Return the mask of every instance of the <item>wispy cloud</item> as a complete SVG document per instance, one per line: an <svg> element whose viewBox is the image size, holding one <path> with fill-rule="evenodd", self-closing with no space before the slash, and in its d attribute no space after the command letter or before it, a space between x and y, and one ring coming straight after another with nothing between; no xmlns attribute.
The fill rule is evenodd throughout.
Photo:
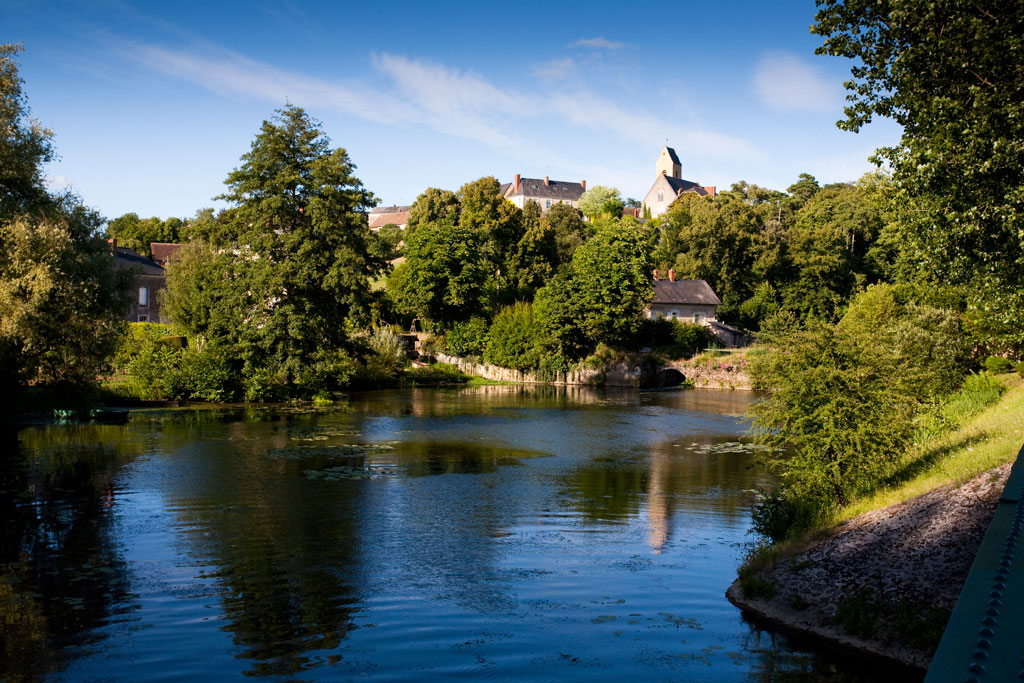
<svg viewBox="0 0 1024 683"><path fill-rule="evenodd" d="M542 95L495 83L474 72L452 68L426 60L385 53L371 55L372 71L358 80L330 81L283 69L226 50L179 51L151 45L135 45L125 54L162 73L194 83L219 95L281 103L287 98L308 108L323 108L378 123L398 125L420 125L454 136L477 141L496 149L555 163L565 163L541 140L535 139L536 122L593 130L605 136L658 148L666 137L694 152L734 158L755 158L758 152L748 142L717 132L664 119L640 106L623 105L581 85L568 92ZM570 69L571 63L555 63L551 68ZM553 125L544 125L541 129L550 131Z"/></svg>
<svg viewBox="0 0 1024 683"><path fill-rule="evenodd" d="M541 78L547 80L561 80L577 70L574 60L569 58L548 61L535 67L532 73Z"/></svg>
<svg viewBox="0 0 1024 683"><path fill-rule="evenodd" d="M569 44L568 47L581 47L599 49L616 50L620 48L625 47L625 43L609 40L601 36L592 38L583 38Z"/></svg>
<svg viewBox="0 0 1024 683"><path fill-rule="evenodd" d="M782 111L803 111L816 112L838 110L842 99L840 85L827 78L815 67L794 54L781 51L773 51L762 56L755 68L753 79L756 92L764 103L771 108Z"/></svg>

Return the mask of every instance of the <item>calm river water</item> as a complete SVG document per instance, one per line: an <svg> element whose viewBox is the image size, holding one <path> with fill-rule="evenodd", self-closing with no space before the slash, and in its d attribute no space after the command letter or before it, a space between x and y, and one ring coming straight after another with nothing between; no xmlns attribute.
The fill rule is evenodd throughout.
<svg viewBox="0 0 1024 683"><path fill-rule="evenodd" d="M724 597L747 543L755 489L771 482L741 438L749 394L710 391L649 393L497 386L476 388L395 390L356 395L328 410L238 407L137 411L126 426L52 425L30 427L5 437L0 462L0 630L0 680L238 680L259 676L300 680L431 680L461 678L553 680L830 681L861 680L839 663L748 625Z"/></svg>

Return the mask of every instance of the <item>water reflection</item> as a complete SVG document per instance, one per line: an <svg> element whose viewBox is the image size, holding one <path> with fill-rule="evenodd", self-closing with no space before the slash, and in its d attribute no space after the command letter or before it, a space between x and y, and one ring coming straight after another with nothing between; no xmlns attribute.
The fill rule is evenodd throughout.
<svg viewBox="0 0 1024 683"><path fill-rule="evenodd" d="M109 436L120 433L120 427L89 426L61 429L26 429L18 438L12 432L0 433L0 520L0 667L0 680L31 679L61 670L66 665L69 647L97 645L99 627L128 621L137 604L130 589L126 566L113 532L113 510L119 494L114 478L118 469L141 453L141 444L128 442L103 445Z"/></svg>
<svg viewBox="0 0 1024 683"><path fill-rule="evenodd" d="M746 538L753 488L768 481L738 437L748 395L724 392L645 393L574 388L498 386L452 390L418 389L354 395L333 408L232 407L137 412L126 427L55 426L24 431L2 473L3 559L0 603L14 630L4 627L1 678L31 677L61 671L68 679L145 678L157 671L176 678L271 677L333 680L372 676L405 680L473 675L572 680L604 675L709 680L843 680L785 641L757 640L723 597Z"/></svg>

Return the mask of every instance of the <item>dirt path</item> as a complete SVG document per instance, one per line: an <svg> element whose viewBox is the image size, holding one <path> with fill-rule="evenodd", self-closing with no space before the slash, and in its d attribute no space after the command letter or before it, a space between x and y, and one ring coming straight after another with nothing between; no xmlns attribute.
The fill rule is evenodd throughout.
<svg viewBox="0 0 1024 683"><path fill-rule="evenodd" d="M746 597L738 579L727 591L727 597L755 620L857 651L922 669L927 668L932 652L919 644L895 641L889 629L918 633L944 626L944 617L955 605L1010 472L1009 464L982 474L958 487L947 486L893 506L860 515L836 528L833 534L760 571L758 576L776 588L772 599ZM862 615L867 626L860 637L849 634L836 617L845 599L847 614Z"/></svg>

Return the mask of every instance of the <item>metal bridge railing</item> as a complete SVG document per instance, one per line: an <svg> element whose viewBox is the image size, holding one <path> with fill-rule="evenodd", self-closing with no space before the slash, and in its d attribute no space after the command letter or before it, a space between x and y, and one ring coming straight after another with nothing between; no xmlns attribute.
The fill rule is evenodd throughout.
<svg viewBox="0 0 1024 683"><path fill-rule="evenodd" d="M925 683L967 682L1024 681L1024 551L1021 547L1024 524L1024 447L1013 466L992 521L987 531L928 671Z"/></svg>

